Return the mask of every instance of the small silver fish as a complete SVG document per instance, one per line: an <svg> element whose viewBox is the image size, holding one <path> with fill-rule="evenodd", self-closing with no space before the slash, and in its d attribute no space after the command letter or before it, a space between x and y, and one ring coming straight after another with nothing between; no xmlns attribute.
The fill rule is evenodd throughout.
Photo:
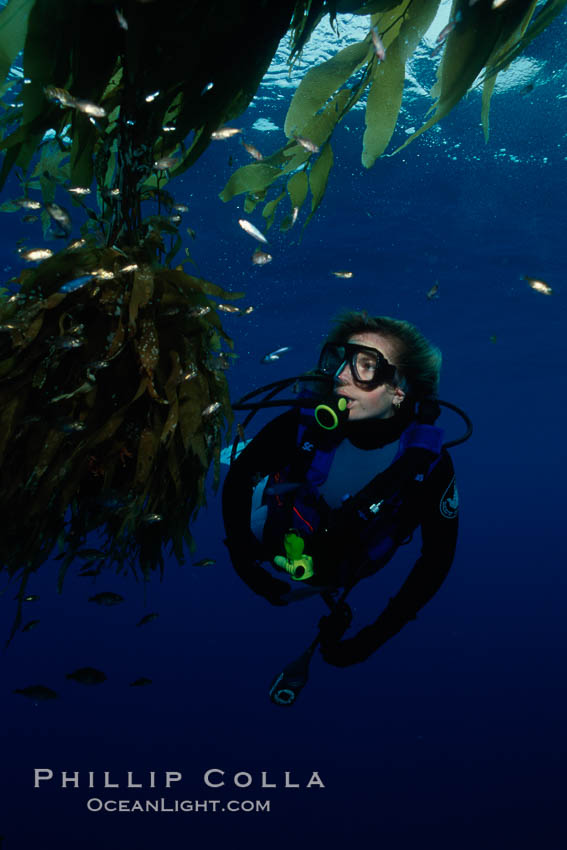
<svg viewBox="0 0 567 850"><path fill-rule="evenodd" d="M217 309L223 312L230 313L241 313L240 308L233 305L223 304L217 304Z"/></svg>
<svg viewBox="0 0 567 850"><path fill-rule="evenodd" d="M290 347L285 346L268 353L262 357L261 362L264 363L268 363L276 361L280 359L280 355L290 350Z"/></svg>
<svg viewBox="0 0 567 850"><path fill-rule="evenodd" d="M69 187L67 190L69 193L78 196L82 196L87 195L91 193L91 189L86 187Z"/></svg>
<svg viewBox="0 0 567 850"><path fill-rule="evenodd" d="M84 431L87 427L85 422L79 421L75 421L61 420L57 423L57 427L64 433L76 433Z"/></svg>
<svg viewBox="0 0 567 850"><path fill-rule="evenodd" d="M20 198L13 202L22 209L33 210L37 210L41 209L42 205L40 201L35 200L27 198Z"/></svg>
<svg viewBox="0 0 567 850"><path fill-rule="evenodd" d="M50 216L63 231L67 236L72 228L71 218L68 212L58 204L54 203L49 203L44 207Z"/></svg>
<svg viewBox="0 0 567 850"><path fill-rule="evenodd" d="M93 118L101 118L106 117L107 113L105 108L89 100L77 99L74 104L75 108Z"/></svg>
<svg viewBox="0 0 567 850"><path fill-rule="evenodd" d="M237 128L225 126L211 133L211 138L215 140L222 140L227 139L233 136L242 132L242 130Z"/></svg>
<svg viewBox="0 0 567 850"><path fill-rule="evenodd" d="M261 152L257 148L252 145L247 143L242 140L242 145L249 155L255 159L255 160L259 161L263 160L263 156Z"/></svg>
<svg viewBox="0 0 567 850"><path fill-rule="evenodd" d="M207 306L198 306L200 307L192 308L185 313L189 317L200 317L210 312L211 308Z"/></svg>
<svg viewBox="0 0 567 850"><path fill-rule="evenodd" d="M158 523L163 521L163 516L159 514L155 513L151 513L141 517L141 521L149 525Z"/></svg>
<svg viewBox="0 0 567 850"><path fill-rule="evenodd" d="M312 153L318 153L320 150L319 146L310 140L304 137L299 136L295 136L295 141L299 143L305 149Z"/></svg>
<svg viewBox="0 0 567 850"><path fill-rule="evenodd" d="M69 349L78 348L84 345L85 339L81 337L68 335L64 335L59 337L53 344L53 349Z"/></svg>
<svg viewBox="0 0 567 850"><path fill-rule="evenodd" d="M337 271L333 271L332 273L336 278L350 279L354 276L352 271L343 270L339 270Z"/></svg>
<svg viewBox="0 0 567 850"><path fill-rule="evenodd" d="M121 28L126 31L128 30L128 23L126 19L119 9L115 9L116 18L120 27Z"/></svg>
<svg viewBox="0 0 567 850"><path fill-rule="evenodd" d="M203 418L208 417L219 411L222 406L220 402L214 402L206 407L201 414Z"/></svg>
<svg viewBox="0 0 567 850"><path fill-rule="evenodd" d="M163 158L156 160L153 165L153 169L157 171L162 170L167 170L175 167L179 163L179 159L176 157L163 157Z"/></svg>
<svg viewBox="0 0 567 850"><path fill-rule="evenodd" d="M33 249L20 253L20 255L23 259L30 262L35 262L47 259L53 256L53 251L49 249Z"/></svg>
<svg viewBox="0 0 567 850"><path fill-rule="evenodd" d="M272 261L273 258L271 254L265 252L258 248L254 252L251 259L253 264L262 266Z"/></svg>
<svg viewBox="0 0 567 850"><path fill-rule="evenodd" d="M73 251L77 250L82 247L86 244L86 240L84 238L80 238L80 239L75 240L71 243L68 245L67 250L69 251Z"/></svg>
<svg viewBox="0 0 567 850"><path fill-rule="evenodd" d="M183 204L175 204L173 207L174 210L180 213L185 213L189 211L189 207L187 205Z"/></svg>
<svg viewBox="0 0 567 850"><path fill-rule="evenodd" d="M544 281L540 279L535 279L531 277L527 276L522 276L522 279L526 281L532 289L542 294L551 295L553 292L552 288Z"/></svg>
<svg viewBox="0 0 567 850"><path fill-rule="evenodd" d="M238 222L241 228L247 233L254 238L263 243L267 244L268 241L258 228L257 228L251 223L245 219L239 219Z"/></svg>
<svg viewBox="0 0 567 850"><path fill-rule="evenodd" d="M380 35L376 26L372 26L371 29L372 42L373 44L375 54L377 58L380 62L384 61L386 57L386 51L382 42Z"/></svg>
<svg viewBox="0 0 567 850"><path fill-rule="evenodd" d="M440 290L438 282L435 282L426 295L427 299L434 300L439 298L439 290Z"/></svg>

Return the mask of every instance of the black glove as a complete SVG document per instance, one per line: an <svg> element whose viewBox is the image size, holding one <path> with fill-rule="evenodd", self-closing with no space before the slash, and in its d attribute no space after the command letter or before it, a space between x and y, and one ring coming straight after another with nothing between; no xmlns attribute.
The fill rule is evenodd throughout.
<svg viewBox="0 0 567 850"><path fill-rule="evenodd" d="M241 545L237 546L227 540L224 541L228 549L233 566L238 575L250 588L253 592L264 597L270 604L280 606L286 605L289 603L281 597L291 589L288 583L275 578L266 571L254 557L259 555L260 543L254 538L255 543L247 547L245 553Z"/></svg>
<svg viewBox="0 0 567 850"><path fill-rule="evenodd" d="M346 602L341 602L332 610L330 614L322 617L319 622L319 635L321 644L335 643L339 641L349 626L352 621L352 611Z"/></svg>

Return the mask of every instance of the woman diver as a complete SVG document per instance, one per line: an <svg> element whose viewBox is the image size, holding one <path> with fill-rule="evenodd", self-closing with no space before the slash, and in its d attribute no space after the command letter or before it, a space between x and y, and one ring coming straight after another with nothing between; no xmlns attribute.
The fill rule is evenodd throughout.
<svg viewBox="0 0 567 850"><path fill-rule="evenodd" d="M322 350L317 370L308 376L318 395L302 395L295 407L271 421L250 441L232 463L223 489L223 512L229 552L234 568L251 589L278 606L319 592L333 610L321 620L317 641L326 662L344 667L364 660L399 631L438 592L453 562L458 530L458 500L452 461L445 447L464 440L443 444L443 431L434 424L440 412L439 402L462 414L470 427L470 422L460 409L436 399L442 354L410 322L349 311L339 317ZM343 597L361 579L375 573L386 564L419 525L421 529L422 551L404 583L375 621L348 639L341 639L353 616ZM264 402L255 406L264 407L277 402Z"/></svg>

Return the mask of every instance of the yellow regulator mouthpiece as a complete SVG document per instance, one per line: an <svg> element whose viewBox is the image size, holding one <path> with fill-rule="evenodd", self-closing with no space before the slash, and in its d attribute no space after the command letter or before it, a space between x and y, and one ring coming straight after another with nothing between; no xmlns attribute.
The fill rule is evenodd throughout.
<svg viewBox="0 0 567 850"><path fill-rule="evenodd" d="M286 556L276 556L274 559L274 564L281 569L287 572L295 580L306 580L314 575L313 560L311 556L303 554L305 544L303 538L292 530L284 535L284 547L286 552Z"/></svg>

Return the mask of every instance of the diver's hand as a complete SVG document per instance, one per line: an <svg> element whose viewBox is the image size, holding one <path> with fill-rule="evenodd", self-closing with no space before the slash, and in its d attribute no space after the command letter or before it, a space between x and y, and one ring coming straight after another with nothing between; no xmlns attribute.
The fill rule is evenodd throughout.
<svg viewBox="0 0 567 850"><path fill-rule="evenodd" d="M340 640L352 621L352 612L349 606L346 602L341 602L327 615L322 617L319 622L319 634L321 643L334 643Z"/></svg>
<svg viewBox="0 0 567 850"><path fill-rule="evenodd" d="M241 546L236 546L229 541L225 540L231 559L233 567L239 576L253 592L265 598L270 604L280 606L287 605L288 601L281 598L292 589L289 584L273 577L260 564L259 560L249 556L250 549L244 551Z"/></svg>

